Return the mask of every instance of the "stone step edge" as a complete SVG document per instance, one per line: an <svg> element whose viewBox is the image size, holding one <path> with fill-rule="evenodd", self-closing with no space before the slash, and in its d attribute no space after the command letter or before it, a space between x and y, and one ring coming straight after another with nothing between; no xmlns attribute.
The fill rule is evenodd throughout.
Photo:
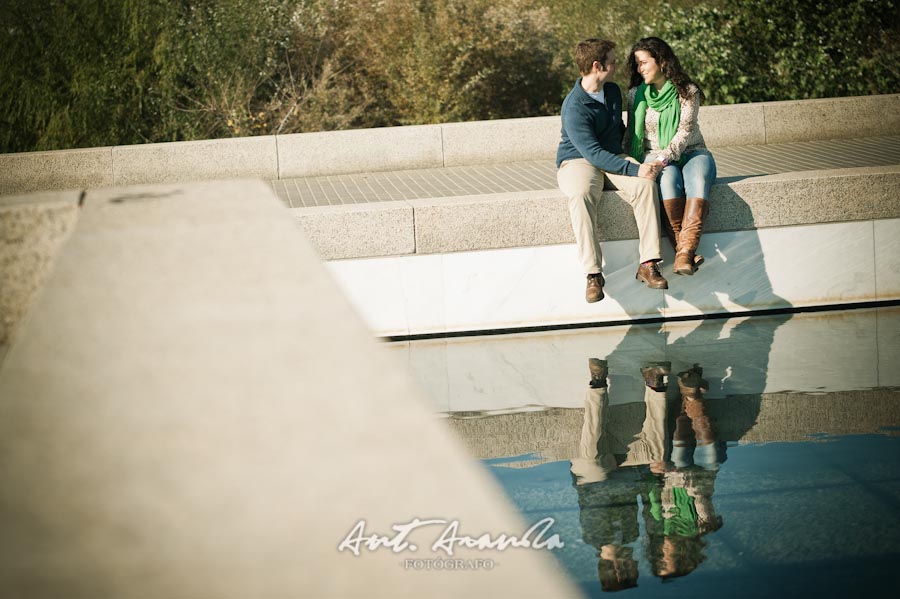
<svg viewBox="0 0 900 599"><path fill-rule="evenodd" d="M289 209L323 260L333 260L416 254L426 254L563 244L574 242L565 197L557 188L542 190L431 198L344 205L294 208ZM710 199L711 210L704 229L708 232L741 230L899 217L900 213L900 165L794 172L771 175L721 179L713 186ZM618 191L605 191L601 197L599 235L601 241L637 239L637 230L631 208Z"/></svg>

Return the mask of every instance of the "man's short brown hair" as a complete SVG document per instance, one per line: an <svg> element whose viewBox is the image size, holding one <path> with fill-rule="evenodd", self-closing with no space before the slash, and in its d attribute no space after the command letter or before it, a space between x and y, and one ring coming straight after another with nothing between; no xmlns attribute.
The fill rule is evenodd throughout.
<svg viewBox="0 0 900 599"><path fill-rule="evenodd" d="M606 61L609 51L615 48L616 44L612 41L595 38L591 38L580 42L576 45L575 56L576 62L582 75L586 75L590 73L594 61L598 61L602 67L606 68Z"/></svg>

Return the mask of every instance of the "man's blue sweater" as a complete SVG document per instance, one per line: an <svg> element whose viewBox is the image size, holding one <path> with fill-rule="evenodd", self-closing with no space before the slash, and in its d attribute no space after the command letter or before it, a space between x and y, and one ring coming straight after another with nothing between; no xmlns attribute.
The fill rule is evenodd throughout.
<svg viewBox="0 0 900 599"><path fill-rule="evenodd" d="M583 158L599 169L611 173L632 176L637 176L640 166L617 156L623 152L621 142L625 127L621 119L622 107L622 96L618 85L607 81L603 88L606 106L593 98L583 89L580 77L563 102L561 113L562 126L560 142L557 153L557 168L565 160Z"/></svg>

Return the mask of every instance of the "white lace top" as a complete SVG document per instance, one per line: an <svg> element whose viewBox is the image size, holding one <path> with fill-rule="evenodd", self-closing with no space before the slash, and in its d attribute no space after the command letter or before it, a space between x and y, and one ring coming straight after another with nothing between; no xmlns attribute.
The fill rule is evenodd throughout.
<svg viewBox="0 0 900 599"><path fill-rule="evenodd" d="M680 121L677 131L666 148L659 148L658 133L659 113L648 106L645 119L644 156L648 153L655 153L657 158L670 163L677 161L685 153L706 147L704 139L700 131L698 121L700 103L697 85L689 85L690 97L686 99L679 96L680 108ZM626 104L629 121L633 116L633 104L637 88L631 88L627 94ZM630 154L630 136L626 133L623 143L626 152Z"/></svg>

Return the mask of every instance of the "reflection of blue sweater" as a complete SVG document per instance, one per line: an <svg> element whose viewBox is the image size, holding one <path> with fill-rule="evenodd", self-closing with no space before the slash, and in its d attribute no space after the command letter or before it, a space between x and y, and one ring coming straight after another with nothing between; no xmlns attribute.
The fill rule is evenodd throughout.
<svg viewBox="0 0 900 599"><path fill-rule="evenodd" d="M585 158L598 169L611 173L637 177L639 166L617 156L623 152L621 142L624 131L624 127L621 116L622 110L622 98L620 89L615 83L607 82L603 88L606 106L593 98L583 89L580 77L563 102L561 113L562 126L560 143L557 154L557 168L566 159Z"/></svg>

